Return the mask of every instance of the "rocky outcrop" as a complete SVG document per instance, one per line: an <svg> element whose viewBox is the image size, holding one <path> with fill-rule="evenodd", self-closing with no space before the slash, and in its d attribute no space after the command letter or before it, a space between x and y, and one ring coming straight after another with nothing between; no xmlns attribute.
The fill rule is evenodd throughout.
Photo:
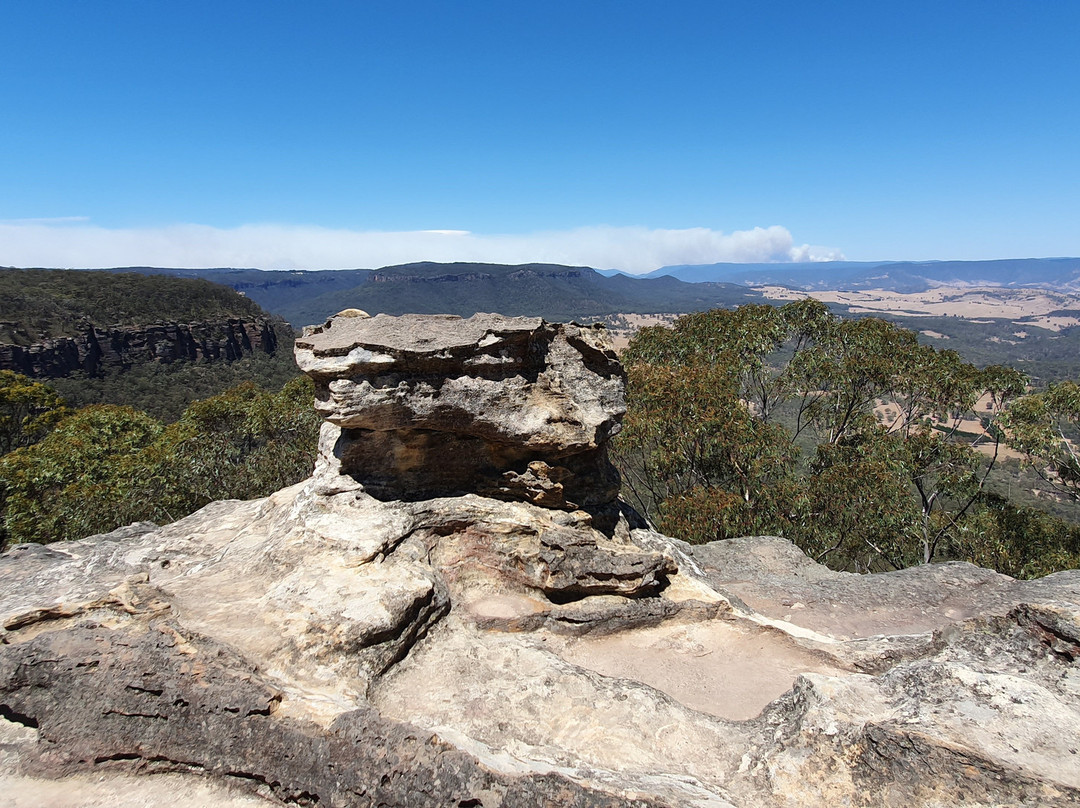
<svg viewBox="0 0 1080 808"><path fill-rule="evenodd" d="M615 501L619 478L607 458L606 443L618 430L625 408L622 371L602 329L572 325L553 325L536 318L477 315L466 320L455 316L406 315L338 318L306 331L296 344L297 364L316 381L316 409L325 419L317 475L330 491L353 482L381 499L417 499L473 493L528 501L555 508L601 507Z"/></svg>
<svg viewBox="0 0 1080 808"><path fill-rule="evenodd" d="M486 494L494 471L467 478L484 490L434 497L391 497L342 453L328 452L316 477L260 501L216 503L165 528L146 524L60 546L21 546L0 557L0 742L0 784L8 795L40 794L45 777L74 788L167 773L175 805L213 780L233 803L246 791L278 804L334 806L776 806L1074 805L1080 802L1080 571L1025 583L959 563L870 576L835 573L815 564L782 538L759 537L692 547L644 528L614 502L594 513L534 497ZM621 386L594 368L607 366L573 345L599 336L536 322L453 321L431 357L416 349L424 323L403 332L394 318L341 318L367 324L339 343L336 356L309 334L322 412L366 426L338 425L333 449L347 429L394 433L422 420L433 442L475 438L510 447L508 419L461 406L456 389L478 389L503 405L491 386L522 376L521 419L544 425L537 459L556 469L552 445L561 440L582 454L604 448L579 438L588 422L614 429L590 399L621 402ZM494 339L536 346L553 360L528 364L529 350L506 347L507 373L469 373L468 354L483 356L489 328ZM566 400L549 423L527 408L562 389ZM579 387L551 369L561 361L571 375L587 365L599 378ZM427 363L449 369L444 387L418 371ZM399 373L370 371L377 361Z"/></svg>
<svg viewBox="0 0 1080 808"><path fill-rule="evenodd" d="M90 376L99 376L111 369L126 369L134 365L154 362L169 363L180 360L234 360L253 353L274 354L278 346L273 322L269 318L234 319L192 324L160 323L143 327L100 327L87 323L78 336L52 339L29 345L0 345L0 370L12 370L33 378L60 378L80 370Z"/></svg>

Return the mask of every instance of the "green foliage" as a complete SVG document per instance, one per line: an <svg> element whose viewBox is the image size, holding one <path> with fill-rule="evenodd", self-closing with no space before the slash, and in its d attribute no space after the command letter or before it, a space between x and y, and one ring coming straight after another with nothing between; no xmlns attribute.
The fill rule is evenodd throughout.
<svg viewBox="0 0 1080 808"><path fill-rule="evenodd" d="M1009 436L1009 444L1024 455L1027 464L1053 489L1072 500L1080 500L1080 458L1077 446L1080 441L1080 385L1071 380L1050 386L1046 391L1027 396L1016 403L1007 414L1005 426Z"/></svg>
<svg viewBox="0 0 1080 808"><path fill-rule="evenodd" d="M87 535L101 530L100 509L110 507L122 512L132 505L124 499L125 492L113 483L116 470L161 434L162 425L148 416L129 407L100 404L77 411L65 419L39 443L16 450L0 459L0 485L4 493L4 528L7 539L13 543L30 541L45 542Z"/></svg>
<svg viewBox="0 0 1080 808"><path fill-rule="evenodd" d="M176 423L165 426L149 416L126 406L98 405L85 408L67 417L41 442L0 457L0 489L3 493L3 524L7 542L44 542L75 539L137 521L171 522L217 499L262 497L308 476L313 468L319 421L312 408L313 389L307 377L297 377L277 393L268 393L248 383L190 406Z"/></svg>
<svg viewBox="0 0 1080 808"><path fill-rule="evenodd" d="M683 527L683 534L699 540L722 537L737 524L765 526L785 511L778 493L786 486L798 454L790 433L776 423L776 407L790 383L790 372L771 366L767 360L786 346L791 368L819 324L829 316L822 305L809 301L780 308L756 305L694 314L680 318L671 329L656 327L641 329L624 354L631 399L624 430L614 452L632 498L647 517L666 525L658 509L666 510L669 519ZM693 504L721 492L726 506L695 518ZM733 507L744 513L735 519Z"/></svg>
<svg viewBox="0 0 1080 808"><path fill-rule="evenodd" d="M979 369L962 361L956 353L919 344L916 334L875 318L840 320L819 303L807 299L778 308L754 305L681 317L672 328L643 329L625 352L629 383L629 412L614 453L631 499L660 529L695 542L765 532L789 536L815 557L844 569L898 568L943 557L984 487L1003 434L987 418L971 433L976 401L989 394L994 412L1023 390L1023 375L1007 367ZM893 411L887 422L874 414L886 402Z"/></svg>
<svg viewBox="0 0 1080 808"><path fill-rule="evenodd" d="M62 397L48 386L13 372L0 370L0 456L15 449L33 444L44 437L69 412Z"/></svg>
<svg viewBox="0 0 1080 808"><path fill-rule="evenodd" d="M997 495L987 494L982 496L953 538L949 551L951 557L971 562L1019 578L1034 578L1063 570L1080 568L1080 526L1035 509L1018 506Z"/></svg>
<svg viewBox="0 0 1080 808"><path fill-rule="evenodd" d="M798 524L785 534L797 537L804 551L820 562L864 572L885 565L897 569L911 561L909 547L903 538L918 530L922 514L911 492L908 470L897 450L898 437L894 435L880 440L856 438L818 446L807 475L799 481L804 496Z"/></svg>
<svg viewBox="0 0 1080 808"><path fill-rule="evenodd" d="M149 493L155 504L157 518L170 521L211 502L223 498L248 499L267 495L310 475L314 462L320 420L312 408L313 388L308 377L296 377L279 392L271 395L249 383L191 405L177 423L168 426L160 439L138 458L139 466L130 478L166 482Z"/></svg>

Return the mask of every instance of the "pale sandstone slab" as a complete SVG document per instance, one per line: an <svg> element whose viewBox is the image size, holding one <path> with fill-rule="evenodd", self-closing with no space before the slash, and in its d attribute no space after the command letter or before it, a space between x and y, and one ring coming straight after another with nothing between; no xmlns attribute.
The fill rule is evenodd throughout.
<svg viewBox="0 0 1080 808"><path fill-rule="evenodd" d="M0 558L5 644L0 645L0 701L11 716L32 717L49 743L19 757L31 772L73 773L153 758L157 768L243 773L280 784L268 796L309 793L332 805L414 805L412 792L386 792L374 784L388 771L410 788L485 805L533 805L542 793L588 805L765 806L863 804L865 794L886 794L897 804L1068 805L1080 797L1073 741L1080 726L1080 628L1069 576L1055 576L1014 590L1040 606L1009 606L1000 589L974 588L956 619L937 613L938 634L909 635L906 623L874 639L874 665L867 665L868 646L840 624L816 621L813 635L727 599L712 567L726 547L690 548L643 530L596 534L587 516L474 496L410 503L315 495L309 482L264 501L219 504L167 528L67 545L55 555L23 550ZM547 532L573 531L612 553L645 553L667 543L669 585L631 598L611 592L559 603L546 596L541 578L522 573L514 549ZM803 597L819 584L834 598L847 580L765 540L744 540L743 557L757 560L731 570L744 584L802 578ZM317 530L352 510L358 523L396 524L401 534L373 558L347 533ZM880 594L937 586L944 569L928 568L874 579ZM330 761L352 791L338 792L318 774ZM395 762L418 736L425 752L404 770Z"/></svg>

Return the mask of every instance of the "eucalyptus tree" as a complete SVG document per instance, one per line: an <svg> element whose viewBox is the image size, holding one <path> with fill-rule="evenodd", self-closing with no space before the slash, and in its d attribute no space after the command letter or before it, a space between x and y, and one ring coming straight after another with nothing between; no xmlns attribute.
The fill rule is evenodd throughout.
<svg viewBox="0 0 1080 808"><path fill-rule="evenodd" d="M1060 496L1073 500L1080 500L1080 403L1080 385L1072 380L1048 386L1046 390L1023 397L1012 406L1004 419L1010 446L1023 454L1026 464L1035 471L1050 488Z"/></svg>
<svg viewBox="0 0 1080 808"><path fill-rule="evenodd" d="M21 447L30 445L40 440L65 416L70 412L61 396L45 384L9 370L1 370L0 375L0 456Z"/></svg>
<svg viewBox="0 0 1080 808"><path fill-rule="evenodd" d="M803 300L777 308L758 305L699 313L680 318L672 327L642 329L624 354L629 384L629 412L614 452L629 498L659 528L692 541L703 541L768 531L791 537L815 557L841 567L859 569L905 566L938 558L977 502L996 459L1002 432L990 421L1024 386L1023 374L1005 367L975 368L953 353L918 344L917 334L875 318L841 319L813 300ZM976 418L974 406L989 395L992 407Z"/></svg>
<svg viewBox="0 0 1080 808"><path fill-rule="evenodd" d="M66 538L78 538L135 521L127 516L132 503L125 490L115 484L115 470L161 435L163 427L158 421L133 408L115 405L94 405L73 412L39 443L18 449L0 458L0 486L3 490L3 528L7 542L48 542ZM102 511L117 514L116 518L102 519Z"/></svg>
<svg viewBox="0 0 1080 808"><path fill-rule="evenodd" d="M0 457L0 543L43 542L77 539L137 521L172 522L217 499L262 497L308 476L313 466L320 420L312 410L313 390L307 377L298 377L274 394L247 383L212 398L192 403L177 422L166 426L141 411L114 405L93 405L71 413L41 441Z"/></svg>
<svg viewBox="0 0 1080 808"><path fill-rule="evenodd" d="M794 511L795 501L788 501L798 452L791 431L778 422L778 408L792 396L795 362L830 316L824 306L809 300L779 308L758 305L690 314L678 319L672 328L657 326L640 330L622 356L628 373L629 407L623 431L613 450L631 500L649 520L699 541L760 530L785 521Z"/></svg>

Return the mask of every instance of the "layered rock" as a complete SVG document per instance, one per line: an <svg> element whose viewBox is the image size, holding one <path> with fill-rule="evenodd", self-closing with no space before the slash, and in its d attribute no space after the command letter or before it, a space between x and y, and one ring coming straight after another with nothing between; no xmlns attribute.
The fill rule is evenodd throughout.
<svg viewBox="0 0 1080 808"><path fill-rule="evenodd" d="M605 438L616 430L623 388L597 333L575 327L501 319L335 318L328 330L308 335L301 358L320 386L318 407L334 422L317 477L262 500L218 503L159 529L147 523L67 545L17 547L0 557L0 789L30 804L51 785L130 789L133 775L168 773L171 805L206 804L205 777L230 790L221 800L239 805L244 790L277 804L322 806L850 806L1067 805L1080 803L1080 571L1024 583L961 563L872 576L837 573L813 563L785 540L761 536L694 548L636 525L633 515L609 502L606 510L570 509L589 476L574 469L574 457L591 456L600 464ZM462 446L484 446L446 477L423 477L403 448L374 475L357 458L373 459L361 444L408 446L428 463ZM532 463L571 472L560 498L515 493L506 471L522 476ZM454 496L422 498L418 481Z"/></svg>
<svg viewBox="0 0 1080 808"><path fill-rule="evenodd" d="M618 477L607 458L606 442L616 433L625 410L622 370L602 328L556 325L534 318L482 314L471 317L417 315L333 318L324 326L307 329L296 345L297 364L316 381L316 409L328 422L321 437L319 476L328 491L339 490L351 479L378 498L419 500L439 496L477 493L570 510L610 504L618 494Z"/></svg>
<svg viewBox="0 0 1080 808"><path fill-rule="evenodd" d="M161 323L140 327L113 326L101 327L87 323L78 336L50 339L28 345L0 344L0 370L12 370L33 378L60 378L77 371L97 377L107 370L154 362L169 363L180 360L230 361L255 353L273 354L277 349L277 336L270 318L230 319L200 323Z"/></svg>

